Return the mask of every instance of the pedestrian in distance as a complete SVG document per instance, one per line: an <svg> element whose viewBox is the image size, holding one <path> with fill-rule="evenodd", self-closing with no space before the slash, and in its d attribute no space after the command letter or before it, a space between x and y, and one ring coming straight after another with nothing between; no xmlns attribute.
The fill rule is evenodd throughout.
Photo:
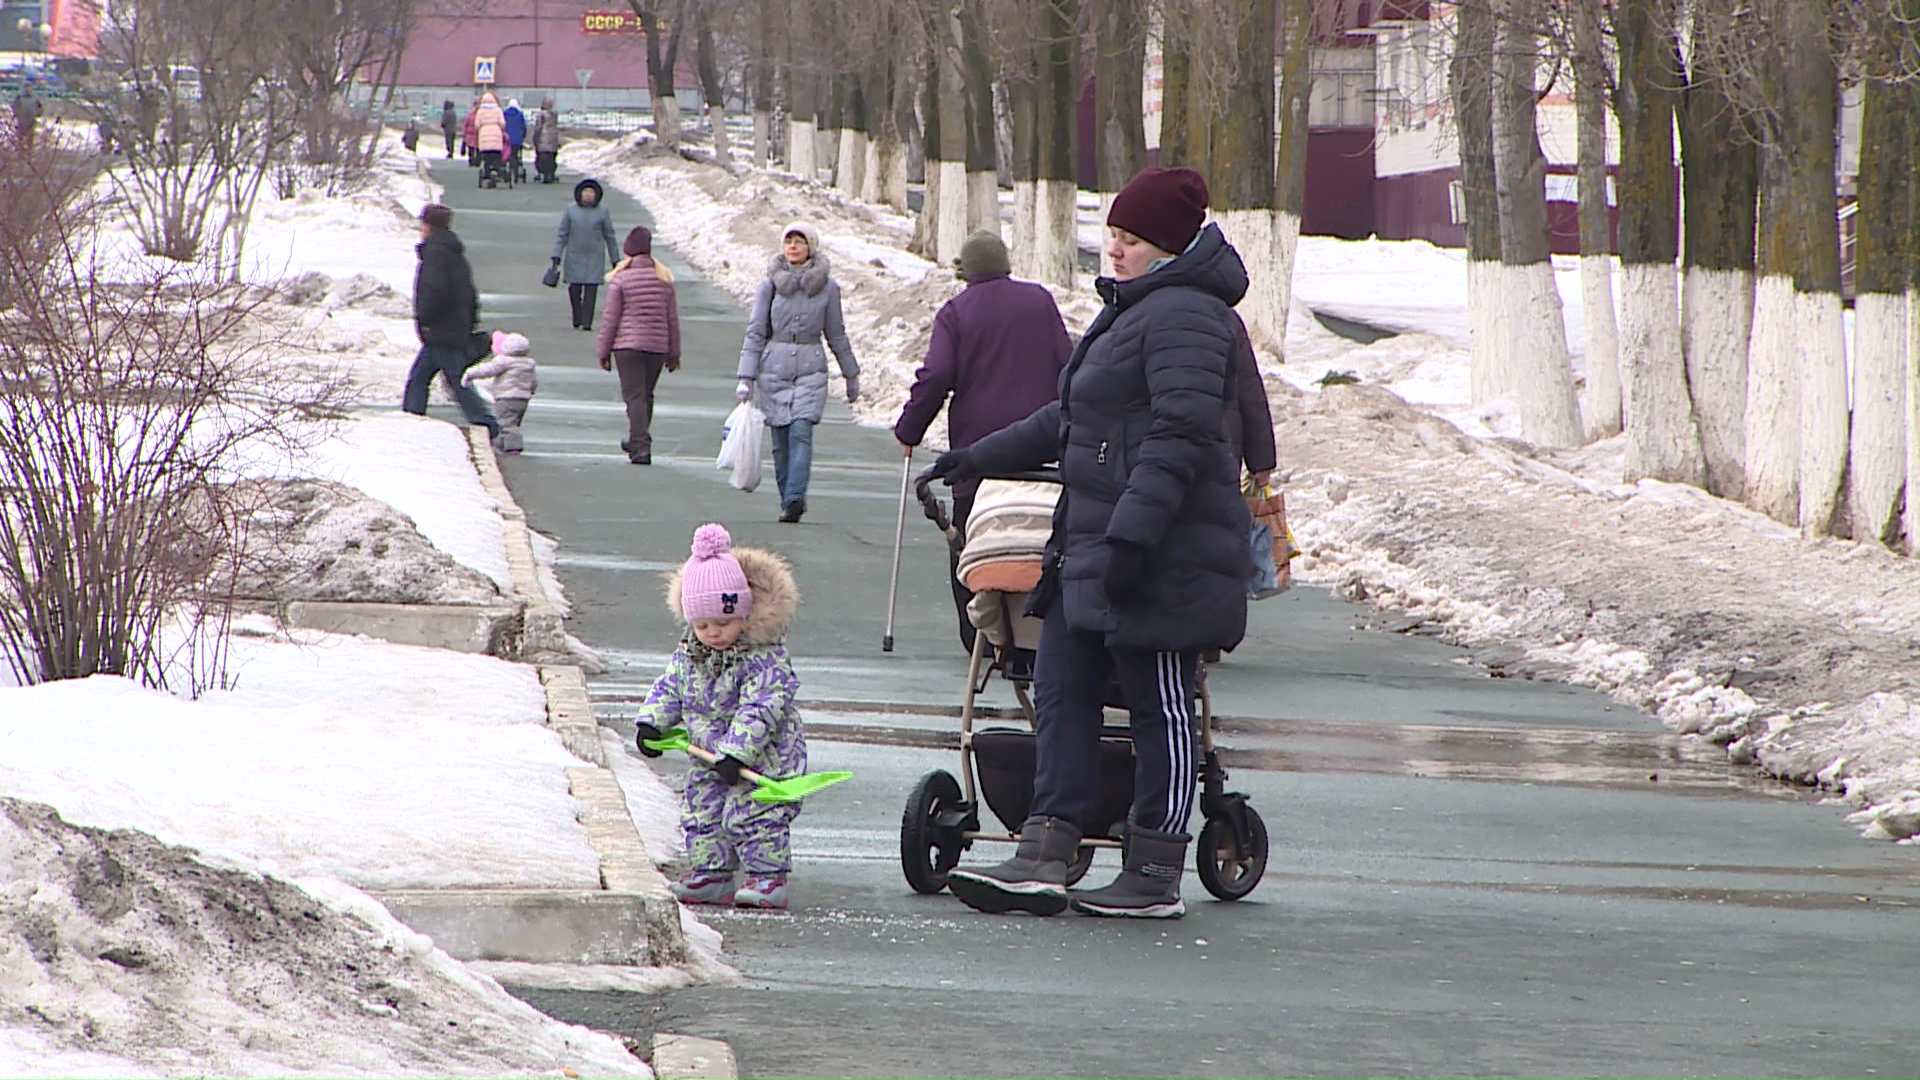
<svg viewBox="0 0 1920 1080"><path fill-rule="evenodd" d="M676 290L671 270L653 259L651 231L638 225L629 232L622 246L624 256L607 275L607 298L599 340L599 361L602 369L617 371L629 427L620 447L634 465L651 465L651 428L657 384L663 371L678 371L681 360L681 338Z"/></svg>
<svg viewBox="0 0 1920 1080"><path fill-rule="evenodd" d="M592 330L600 284L610 265L619 261L622 256L609 211L603 206L604 192L598 180L587 178L575 185L573 203L563 211L551 255L552 265L561 269L561 278L567 285L574 329Z"/></svg>
<svg viewBox="0 0 1920 1080"><path fill-rule="evenodd" d="M561 144L559 118L552 98L548 97L543 100L534 120L531 138L534 147L536 172L543 183L551 184L557 182L557 154Z"/></svg>
<svg viewBox="0 0 1920 1080"><path fill-rule="evenodd" d="M765 415L773 434L773 455L783 523L798 523L806 512L815 427L823 418L828 389L827 347L831 347L845 380L846 401L851 404L859 398L859 366L845 328L838 284L832 280L830 264L813 226L796 222L784 230L781 251L773 256L766 276L757 288L738 371L737 397L743 401L752 399Z"/></svg>
<svg viewBox="0 0 1920 1080"><path fill-rule="evenodd" d="M500 432L494 440L495 449L504 454L519 455L524 447L521 429L530 401L538 387L536 363L530 354L531 344L527 337L518 333L495 331L491 338L493 357L466 369L461 379L462 385L471 386L476 380L493 379L492 396Z"/></svg>
<svg viewBox="0 0 1920 1080"><path fill-rule="evenodd" d="M487 427L490 439L499 440L500 426L477 391L461 381L472 357L472 340L479 313L478 296L463 246L451 227L454 212L444 204L430 203L419 212L422 239L416 248L419 261L414 286L414 316L421 347L405 385L402 408L407 412L424 416L434 375L441 375L469 424Z"/></svg>
<svg viewBox="0 0 1920 1080"><path fill-rule="evenodd" d="M996 235L982 231L970 236L961 247L959 273L967 288L944 304L936 316L929 348L893 432L909 456L943 407L948 411L948 447L963 448L1026 417L1058 397L1058 379L1073 348L1057 306L1045 286L1012 279L1007 248ZM950 581L958 613L961 639L971 654L976 630L966 611L972 594L958 579L958 548L950 547ZM963 536L979 482L969 479L953 485L952 522Z"/></svg>
<svg viewBox="0 0 1920 1080"><path fill-rule="evenodd" d="M477 168L480 164L480 153L478 145L478 132L477 123L481 99L477 98L463 120L462 131L463 152L466 157L469 167Z"/></svg>
<svg viewBox="0 0 1920 1080"><path fill-rule="evenodd" d="M481 161L480 166L483 178L501 176L507 145L507 123L505 114L494 94L488 92L482 96L474 121L476 143Z"/></svg>
<svg viewBox="0 0 1920 1080"><path fill-rule="evenodd" d="M522 148L526 140L528 127L527 119L517 99L510 99L503 112L507 145L507 158L510 169L518 182Z"/></svg>
<svg viewBox="0 0 1920 1080"><path fill-rule="evenodd" d="M451 99L446 99L443 103L440 121L440 125L445 143L446 156L450 161L455 155L455 141L461 127L461 120Z"/></svg>
<svg viewBox="0 0 1920 1080"><path fill-rule="evenodd" d="M753 783L743 781L742 767L779 780L804 774L808 756L797 700L800 684L783 641L798 604L798 591L787 562L778 555L751 548L734 548L724 527L709 523L695 531L691 557L668 581L668 604L685 629L664 673L655 681L636 719L640 753L654 758L661 754L645 744L677 726L685 728L693 744L717 757L713 765L692 764L683 792L682 823L690 872L670 887L682 904L785 909L791 864L790 829L798 804L763 804L752 799Z"/></svg>
<svg viewBox="0 0 1920 1080"><path fill-rule="evenodd" d="M27 81L12 100L12 111L19 148L29 152L33 149L38 123L44 112L44 107L36 93L32 81Z"/></svg>
<svg viewBox="0 0 1920 1080"><path fill-rule="evenodd" d="M415 152L419 143L420 131L417 120L409 118L401 136L403 147L409 152Z"/></svg>
<svg viewBox="0 0 1920 1080"><path fill-rule="evenodd" d="M1064 487L1044 558L1045 569L1026 611L1044 619L1035 665L1036 753L1033 801L1013 857L992 868L954 870L948 880L954 894L976 910L1053 915L1069 907L1092 915L1173 918L1185 913L1180 888L1197 779L1193 714L1201 653L1236 646L1245 633L1251 522L1226 434L1226 412L1234 407L1236 332L1232 309L1248 291L1246 266L1216 225L1204 225L1209 192L1199 172L1155 167L1132 179L1115 198L1107 219L1113 275L1096 283L1105 305L1079 342L1062 377L1060 400L972 446L945 452L926 474L954 481L1059 463ZM1116 680L1129 713L1136 771L1123 868L1113 884L1069 897L1065 876L1082 837L1082 822L1098 795L1103 703Z"/></svg>

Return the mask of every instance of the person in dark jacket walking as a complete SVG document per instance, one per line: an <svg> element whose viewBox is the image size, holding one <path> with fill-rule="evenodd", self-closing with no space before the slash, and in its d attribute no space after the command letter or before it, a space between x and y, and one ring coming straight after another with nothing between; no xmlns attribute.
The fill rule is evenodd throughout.
<svg viewBox="0 0 1920 1080"><path fill-rule="evenodd" d="M550 184L557 182L557 155L561 142L559 120L552 97L544 98L532 124L530 137L535 153L535 169L541 181Z"/></svg>
<svg viewBox="0 0 1920 1080"><path fill-rule="evenodd" d="M1062 376L1060 400L970 447L946 452L927 473L954 482L989 473L1024 471L1058 460L1064 484L1046 554L1047 568L1027 610L1045 619L1035 665L1036 753L1033 802L1014 857L992 868L953 871L948 886L963 902L982 911L1057 914L1069 906L1093 915L1169 918L1185 913L1179 890L1197 781L1192 713L1202 651L1237 646L1246 631L1250 519L1226 437L1226 412L1233 407L1236 339L1232 309L1247 292L1244 262L1215 225L1203 226L1209 192L1193 169L1153 169L1135 176L1113 201L1108 220L1114 275L1097 283L1106 305L1082 338ZM1068 897L1064 879L1082 836L1082 820L1098 794L1102 707L1109 685L1117 679L1129 710L1137 770L1124 867L1112 885Z"/></svg>
<svg viewBox="0 0 1920 1080"><path fill-rule="evenodd" d="M443 103L440 124L445 142L447 159L453 159L455 143L461 126L461 118L456 111L454 102L447 98Z"/></svg>
<svg viewBox="0 0 1920 1080"><path fill-rule="evenodd" d="M651 254L651 231L638 225L624 238L624 257L608 275L608 293L599 343L599 362L603 370L617 370L630 429L620 445L632 464L651 465L651 428L656 388L662 372L679 370L681 342L677 300L673 275L667 267L654 261Z"/></svg>
<svg viewBox="0 0 1920 1080"><path fill-rule="evenodd" d="M1073 348L1051 293L1041 285L1011 279L1007 248L996 235L982 231L968 238L960 252L960 273L967 287L944 305L937 314L926 359L918 371L893 433L910 456L944 405L948 411L948 446L961 449L1026 417L1058 397L1058 379ZM976 631L966 611L973 594L958 579L958 550L950 549L950 582L957 607L961 639L971 654ZM964 480L953 485L952 523L964 534L979 481Z"/></svg>
<svg viewBox="0 0 1920 1080"><path fill-rule="evenodd" d="M414 288L414 311L417 333L422 346L406 382L402 410L424 416L434 375L442 376L469 424L487 427L491 439L499 439L500 427L481 395L461 380L471 358L471 340L478 318L478 296L463 246L451 229L453 211L447 206L430 202L420 213L422 240L416 249L419 259Z"/></svg>
<svg viewBox="0 0 1920 1080"><path fill-rule="evenodd" d="M621 253L609 212L601 203L605 194L598 181L588 178L579 182L574 188L574 202L564 210L551 255L552 265L560 269L567 284L574 329L591 330L597 303L598 289L609 264L620 261Z"/></svg>

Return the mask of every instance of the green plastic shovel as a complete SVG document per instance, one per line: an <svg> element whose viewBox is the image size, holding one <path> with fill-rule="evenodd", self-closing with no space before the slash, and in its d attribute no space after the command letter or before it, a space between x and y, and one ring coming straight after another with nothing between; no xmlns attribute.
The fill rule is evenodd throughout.
<svg viewBox="0 0 1920 1080"><path fill-rule="evenodd" d="M767 804L798 803L816 792L849 779L852 772L838 771L808 774L781 780L766 777L750 769L742 768L740 775L757 785L751 797L756 801ZM676 727L664 733L662 738L644 741L647 748L663 752L682 751L707 764L714 764L719 757L693 744L685 728Z"/></svg>

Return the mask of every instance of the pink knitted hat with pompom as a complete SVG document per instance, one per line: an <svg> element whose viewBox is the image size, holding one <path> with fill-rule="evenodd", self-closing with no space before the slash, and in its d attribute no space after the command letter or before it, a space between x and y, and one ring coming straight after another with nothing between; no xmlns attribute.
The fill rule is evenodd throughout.
<svg viewBox="0 0 1920 1080"><path fill-rule="evenodd" d="M681 610L689 623L705 619L744 619L751 613L753 598L746 576L731 552L731 538L726 529L718 524L706 524L695 530L692 546L692 556L681 570Z"/></svg>

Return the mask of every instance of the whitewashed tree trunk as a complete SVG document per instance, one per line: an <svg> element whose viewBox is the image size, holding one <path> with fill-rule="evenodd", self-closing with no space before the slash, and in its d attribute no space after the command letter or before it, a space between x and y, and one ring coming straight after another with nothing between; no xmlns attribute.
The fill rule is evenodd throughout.
<svg viewBox="0 0 1920 1080"><path fill-rule="evenodd" d="M1521 437L1537 445L1561 447L1579 446L1582 434L1565 336L1563 310L1550 261L1518 265L1502 264L1502 288L1495 300L1508 339L1505 354L1508 365L1506 380L1514 397L1521 425Z"/></svg>
<svg viewBox="0 0 1920 1080"><path fill-rule="evenodd" d="M868 138L865 133L855 129L844 129L840 135L835 180L835 187L850 198L859 199L865 184Z"/></svg>
<svg viewBox="0 0 1920 1080"><path fill-rule="evenodd" d="M1704 464L1683 372L1685 367L1680 328L1678 272L1674 264L1631 263L1621 266L1622 313L1620 347L1625 429L1627 433L1626 478L1629 482L1647 478L1698 484L1704 475Z"/></svg>
<svg viewBox="0 0 1920 1080"><path fill-rule="evenodd" d="M713 143L715 160L724 166L731 163L731 147L726 125L726 110L722 104L710 104L707 109L708 120L713 132Z"/></svg>
<svg viewBox="0 0 1920 1080"><path fill-rule="evenodd" d="M886 158L886 152L880 138L874 137L867 140L865 160L863 167L863 181L858 197L863 203L876 204L884 202Z"/></svg>
<svg viewBox="0 0 1920 1080"><path fill-rule="evenodd" d="M1904 378L1907 407L1907 419L1905 437L1906 471L1905 531L1909 555L1920 555L1920 291L1910 288L1907 294L1907 324L1908 332Z"/></svg>
<svg viewBox="0 0 1920 1080"><path fill-rule="evenodd" d="M1276 263L1276 276L1279 296L1276 355L1284 364L1286 356L1284 345L1289 325L1294 268L1297 260L1301 221L1297 215L1283 209L1274 213L1274 252Z"/></svg>
<svg viewBox="0 0 1920 1080"><path fill-rule="evenodd" d="M909 147L903 138L883 155L884 170L881 185L880 200L903 216L909 212L908 193L909 175Z"/></svg>
<svg viewBox="0 0 1920 1080"><path fill-rule="evenodd" d="M1748 505L1778 521L1795 525L1800 518L1799 480L1801 392L1795 323L1799 314L1792 277L1782 274L1765 274L1756 283L1748 361L1747 396L1744 424L1746 494Z"/></svg>
<svg viewBox="0 0 1920 1080"><path fill-rule="evenodd" d="M964 160L940 161L942 197L939 210L937 240L938 262L944 266L958 256L966 238L969 218L969 193Z"/></svg>
<svg viewBox="0 0 1920 1080"><path fill-rule="evenodd" d="M1513 388L1506 358L1509 340L1501 314L1506 306L1498 302L1498 296L1505 283L1505 268L1498 260L1478 258L1467 263L1470 370L1470 401L1475 406L1485 405L1510 394Z"/></svg>
<svg viewBox="0 0 1920 1080"><path fill-rule="evenodd" d="M1900 499L1906 479L1907 370L1907 294L1865 293L1855 299L1849 511L1855 541L1889 543L1895 539L1900 525Z"/></svg>
<svg viewBox="0 0 1920 1080"><path fill-rule="evenodd" d="M810 182L816 179L818 162L816 155L815 126L811 119L790 119L788 128L787 149L787 162L788 170L804 181Z"/></svg>
<svg viewBox="0 0 1920 1080"><path fill-rule="evenodd" d="M1797 297L1796 348L1802 379L1799 461L1800 528L1809 536L1827 535L1832 531L1848 466L1849 434L1848 387L1842 302L1838 292L1803 292Z"/></svg>
<svg viewBox="0 0 1920 1080"><path fill-rule="evenodd" d="M1604 255L1585 255L1580 260L1585 343L1586 391L1584 418L1586 437L1591 442L1621 433L1623 412L1619 335L1614 304L1613 259Z"/></svg>
<svg viewBox="0 0 1920 1080"><path fill-rule="evenodd" d="M1107 230L1105 225L1114 200L1117 196L1117 191L1100 192L1100 202L1099 219L1101 223L1100 264L1099 275L1109 277L1113 274L1113 263L1107 252ZM1017 212L1017 195L1016 197L1016 214Z"/></svg>
<svg viewBox="0 0 1920 1080"><path fill-rule="evenodd" d="M1034 220L1033 279L1043 284L1072 288L1075 284L1077 267L1076 213L1077 186L1072 180L1041 180L1036 182Z"/></svg>
<svg viewBox="0 0 1920 1080"><path fill-rule="evenodd" d="M677 149L681 143L682 125L682 110L676 95L663 95L653 103L654 124L656 137L662 146L671 149Z"/></svg>
<svg viewBox="0 0 1920 1080"><path fill-rule="evenodd" d="M1258 348L1278 351L1284 344L1286 288L1281 279L1282 268L1277 258L1274 213L1271 209L1220 210L1213 218L1227 239L1240 254L1249 274L1249 290L1237 309L1247 326L1250 338Z"/></svg>
<svg viewBox="0 0 1920 1080"><path fill-rule="evenodd" d="M829 186L834 185L838 162L838 152L841 130L816 126L815 133L815 159L818 172L808 179L817 180Z"/></svg>
<svg viewBox="0 0 1920 1080"><path fill-rule="evenodd" d="M1015 276L1029 280L1037 278L1036 245L1037 185L1033 180L1015 181L1013 188L1012 240L1010 244L1010 260Z"/></svg>
<svg viewBox="0 0 1920 1080"><path fill-rule="evenodd" d="M762 109L754 111L753 122L753 164L756 169L766 169L771 159L771 140L773 128L773 118L770 111Z"/></svg>
<svg viewBox="0 0 1920 1080"><path fill-rule="evenodd" d="M933 262L939 263L938 251L940 208L942 202L941 161L929 157L924 160L924 183L922 204L915 221L914 235L910 244L910 250Z"/></svg>
<svg viewBox="0 0 1920 1080"><path fill-rule="evenodd" d="M983 231L998 236L1002 235L1000 216L998 176L997 171L976 171L967 173L968 195L968 234Z"/></svg>
<svg viewBox="0 0 1920 1080"><path fill-rule="evenodd" d="M1712 269L1696 266L1687 268L1683 283L1683 330L1688 386L1691 392L1706 465L1708 489L1727 499L1745 500L1745 418L1748 402L1749 343L1754 317L1754 277L1750 271Z"/></svg>

